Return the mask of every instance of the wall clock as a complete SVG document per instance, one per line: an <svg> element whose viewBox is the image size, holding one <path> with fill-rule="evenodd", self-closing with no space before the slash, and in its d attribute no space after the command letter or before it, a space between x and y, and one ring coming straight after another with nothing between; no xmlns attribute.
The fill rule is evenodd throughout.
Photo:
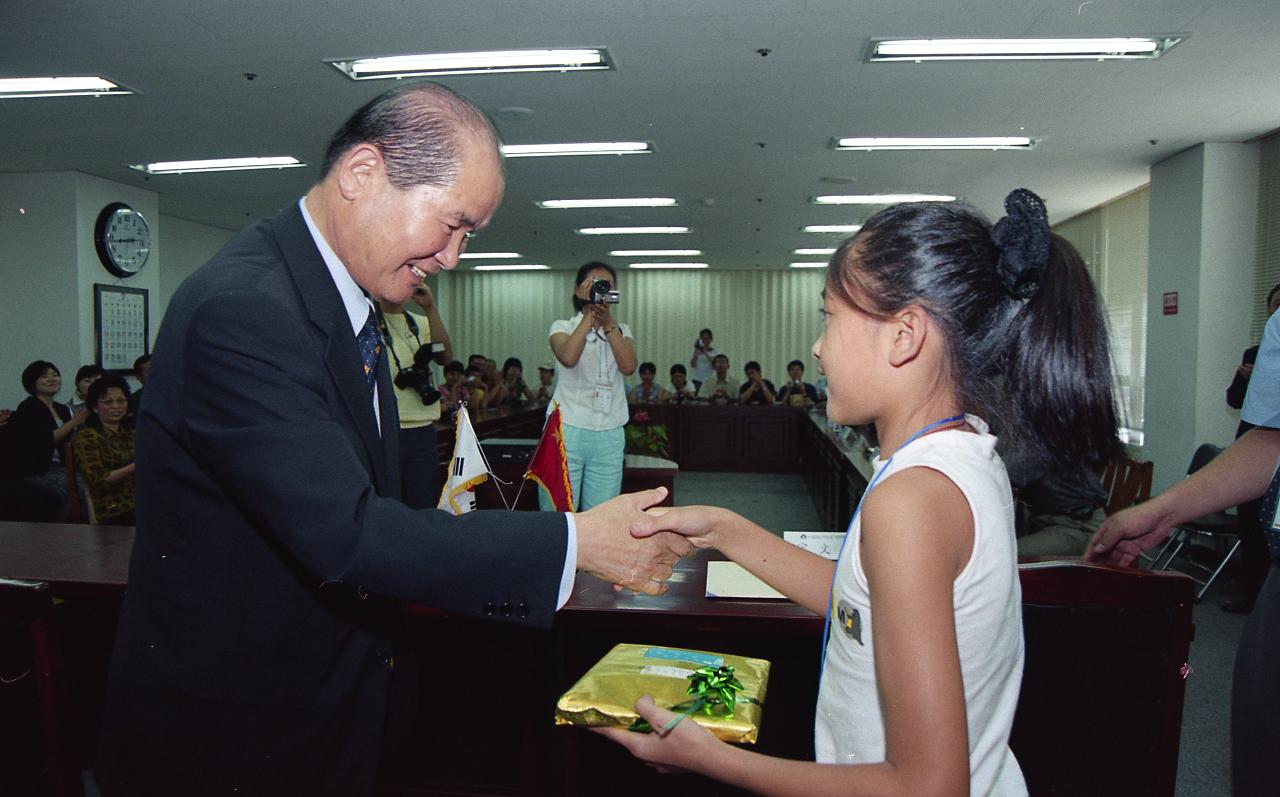
<svg viewBox="0 0 1280 797"><path fill-rule="evenodd" d="M144 216L125 203L110 203L100 212L95 225L94 241L99 258L109 272L118 277L127 278L137 273L146 264L152 244L151 232Z"/></svg>

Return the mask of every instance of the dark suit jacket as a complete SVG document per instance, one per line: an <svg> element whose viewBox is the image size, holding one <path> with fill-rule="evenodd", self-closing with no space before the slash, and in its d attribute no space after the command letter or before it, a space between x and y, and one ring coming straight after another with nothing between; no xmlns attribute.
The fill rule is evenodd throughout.
<svg viewBox="0 0 1280 797"><path fill-rule="evenodd" d="M98 775L105 794L295 794L363 794L372 788L388 707L405 668L394 659L400 598L512 623L550 625L566 553L565 520L560 514L477 512L458 519L433 509L414 511L398 501L397 414L385 354L379 371L380 435L348 316L296 204L240 234L175 292L159 332L137 435L137 533L113 658Z"/></svg>

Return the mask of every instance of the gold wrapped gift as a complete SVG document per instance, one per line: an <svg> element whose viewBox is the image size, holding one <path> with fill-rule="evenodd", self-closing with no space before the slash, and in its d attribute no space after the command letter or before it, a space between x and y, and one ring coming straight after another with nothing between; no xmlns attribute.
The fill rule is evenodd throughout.
<svg viewBox="0 0 1280 797"><path fill-rule="evenodd" d="M730 666L742 687L731 715L715 709L710 716L701 710L690 714L690 718L707 728L720 739L732 742L755 743L760 726L770 664L764 660L692 650L633 644L619 644L594 665L557 703L556 724L627 727L639 718L633 706L642 695L650 694L657 705L681 712L691 705L690 678L698 668Z"/></svg>

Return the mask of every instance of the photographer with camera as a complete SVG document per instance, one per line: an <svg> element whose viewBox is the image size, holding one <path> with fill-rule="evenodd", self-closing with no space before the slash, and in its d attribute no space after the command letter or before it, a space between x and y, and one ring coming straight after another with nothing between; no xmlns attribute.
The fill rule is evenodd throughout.
<svg viewBox="0 0 1280 797"><path fill-rule="evenodd" d="M441 395L435 383L430 363L447 364L453 359L452 344L430 288L424 282L414 289L412 299L424 312L425 316L405 311L406 304L379 301L379 323L384 344L389 355L400 423L399 450L403 502L416 509L436 506L439 489L435 423L441 418Z"/></svg>
<svg viewBox="0 0 1280 797"><path fill-rule="evenodd" d="M720 353L712 346L713 334L709 328L705 328L700 331L699 336L694 342L692 356L689 364L693 371L692 380L695 391L701 391L702 383L711 379L715 372L713 364L715 357Z"/></svg>
<svg viewBox="0 0 1280 797"><path fill-rule="evenodd" d="M620 301L615 270L603 262L590 262L578 269L572 301L577 314L570 319L554 321L549 330L549 343L561 367L553 399L561 409L566 456L573 495L580 512L620 494L625 443L623 428L629 417L626 392L622 377L636 372L637 360L629 327L614 320L610 309ZM544 511L553 508L547 496L540 490L539 499Z"/></svg>

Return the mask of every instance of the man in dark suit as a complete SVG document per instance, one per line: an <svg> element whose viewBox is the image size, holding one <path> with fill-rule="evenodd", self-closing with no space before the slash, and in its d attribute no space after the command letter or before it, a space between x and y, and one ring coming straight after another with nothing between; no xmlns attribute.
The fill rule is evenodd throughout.
<svg viewBox="0 0 1280 797"><path fill-rule="evenodd" d="M422 82L386 93L357 112L331 141L320 181L301 201L238 235L174 294L159 333L137 437L138 526L110 674L98 777L104 795L291 794L365 794L372 790L385 730L399 725L393 708L413 701L397 689L414 677L394 645L401 598L513 624L549 625L580 568L641 592L659 593L684 545L675 539L647 545L626 533L640 510L664 497L662 490L622 497L582 515L480 512L456 518L433 509L412 510L398 500L397 414L389 372L372 319L370 298L404 303L426 275L454 267L470 233L487 225L502 198L503 178L495 133L478 109L443 87Z"/></svg>

